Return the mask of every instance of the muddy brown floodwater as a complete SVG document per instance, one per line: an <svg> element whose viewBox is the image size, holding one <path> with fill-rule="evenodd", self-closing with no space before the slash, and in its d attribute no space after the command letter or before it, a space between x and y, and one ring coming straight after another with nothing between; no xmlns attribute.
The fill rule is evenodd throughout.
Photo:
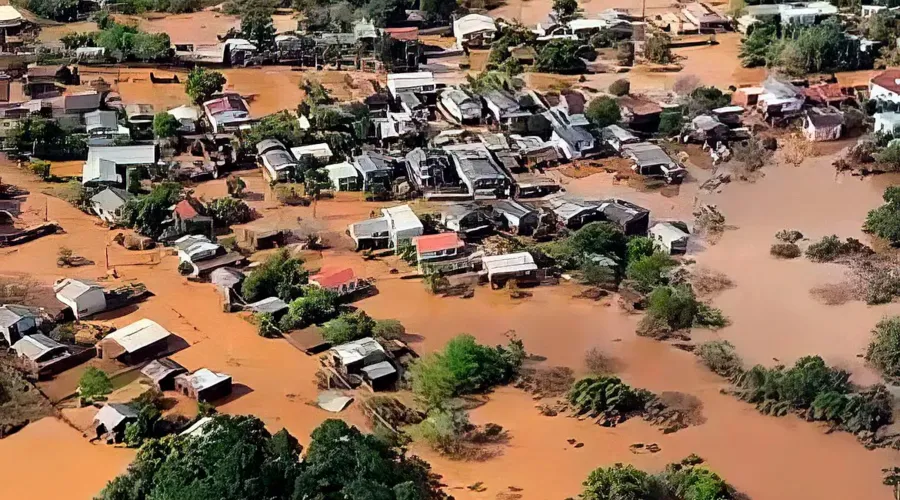
<svg viewBox="0 0 900 500"><path fill-rule="evenodd" d="M633 334L639 316L626 314L613 304L572 298L580 289L572 284L533 289L533 297L512 301L506 293L479 287L472 299L431 297L418 280L401 280L389 272L394 260L364 261L350 249L343 233L347 223L364 218L376 207L350 194L319 202L315 219L310 208L276 206L257 172L245 173L252 204L263 217L254 224L300 225L322 232L332 248L306 255L309 267L350 264L359 274L376 278L379 293L356 304L376 318L397 318L407 326L413 346L423 354L441 348L450 337L467 331L486 344L504 343L511 329L523 340L528 351L545 359L543 366L566 365L582 373L584 353L595 346L614 358L618 374L630 384L657 392L675 391L693 395L702 402L705 423L668 435L636 418L612 430L565 417L541 417L529 395L513 388L501 388L470 416L475 423L496 422L510 431L511 439L497 457L481 462L452 462L416 445L413 450L429 460L457 498L491 499L515 486L526 499L556 499L576 495L590 470L622 461L653 471L695 452L739 490L757 499L890 499L891 490L881 484L881 468L900 463L898 451L867 451L847 433L826 434L822 426L790 417L761 416L752 406L720 393L726 383L699 364L693 355ZM897 306L867 307L857 303L826 307L809 298L809 287L841 278L839 266L772 260L767 253L776 230L794 227L815 238L832 232L857 237L865 211L879 204L881 190L890 179L836 178L827 156L797 167L766 166L766 176L754 184L733 183L708 199L718 204L733 228L714 246L696 245L692 258L731 277L737 285L714 300L734 322L718 333L696 332L697 337L726 337L749 362L788 362L804 354L822 353L828 361L851 369L855 381L870 382L877 379L856 357L878 317L897 311ZM58 199L47 200L48 217L59 221L67 232L0 252L0 272L25 272L46 284L63 275L90 278L103 276L106 249L121 280L141 280L155 295L135 309L103 317L118 327L148 316L178 335L189 346L172 357L191 369L206 367L233 375L235 394L217 406L220 412L258 414L272 431L285 427L305 443L312 428L332 416L311 404L317 393L313 378L318 363L281 340L261 339L241 317L222 313L211 285L188 282L176 274L176 257L130 253L108 242L114 234ZM33 424L0 444L0 463L6 476L23 480L0 482L0 498L15 498L36 464L69 464L80 498L88 497L123 469L132 452L91 444L54 418ZM607 173L567 182L568 191L582 195L631 197L652 209L655 217L689 218L697 181L687 182L673 198L612 184ZM40 185L5 161L0 166L3 179L31 190L24 217L34 221L43 217L45 202ZM54 263L60 244L98 263L61 272ZM28 492L31 499L73 498L70 481L53 481ZM196 195L211 198L225 194L224 179L197 185ZM659 444L659 454L634 455L628 449L635 442ZM339 417L366 428L365 420L354 404ZM478 493L464 488L480 480L488 490ZM566 442L571 437L585 444L577 450ZM91 463L90 468L71 468L74 463Z"/></svg>

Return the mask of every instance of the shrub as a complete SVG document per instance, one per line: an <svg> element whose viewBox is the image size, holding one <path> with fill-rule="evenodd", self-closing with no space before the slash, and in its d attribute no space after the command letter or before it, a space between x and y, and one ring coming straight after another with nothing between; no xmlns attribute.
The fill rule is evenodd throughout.
<svg viewBox="0 0 900 500"><path fill-rule="evenodd" d="M843 242L835 235L824 237L818 242L812 244L806 249L806 254L809 259L818 262L830 262L839 258L857 254L868 255L874 252L869 247L863 244L859 240L852 238L848 238Z"/></svg>
<svg viewBox="0 0 900 500"><path fill-rule="evenodd" d="M787 259L791 259L796 258L802 255L801 249L795 243L776 243L771 246L770 250L770 254L776 257Z"/></svg>
<svg viewBox="0 0 900 500"><path fill-rule="evenodd" d="M303 267L303 261L290 255L287 249L282 249L269 257L259 266L249 273L242 285L241 289L244 300L252 302L271 297L277 297L285 301L290 301L303 295L303 287L307 284L309 273Z"/></svg>
<svg viewBox="0 0 900 500"><path fill-rule="evenodd" d="M413 390L420 399L430 407L440 407L449 397L486 391L496 385L508 383L518 372L525 358L524 348L521 341L512 338L507 347L497 346L493 348L478 344L473 336L464 334L451 339L443 350L424 357L414 363L410 369Z"/></svg>
<svg viewBox="0 0 900 500"><path fill-rule="evenodd" d="M618 96L623 96L629 94L630 90L630 82L626 79L619 79L610 84L608 88L608 92L613 95Z"/></svg>
<svg viewBox="0 0 900 500"><path fill-rule="evenodd" d="M324 338L333 345L337 345L372 336L372 332L376 322L362 310L341 314L336 318L324 323L322 333Z"/></svg>
<svg viewBox="0 0 900 500"><path fill-rule="evenodd" d="M681 463L668 465L663 475L663 480L667 488L672 494L672 498L687 500L728 500L733 498L731 489L725 481L720 478L717 474L706 468L693 465L690 460L687 459Z"/></svg>
<svg viewBox="0 0 900 500"><path fill-rule="evenodd" d="M179 183L165 182L155 186L148 195L134 198L128 201L123 210L122 220L124 225L132 228L144 235L157 239L163 232L171 214L170 207L182 199L182 187Z"/></svg>
<svg viewBox="0 0 900 500"><path fill-rule="evenodd" d="M863 227L864 231L874 234L879 237L887 240L894 245L900 243L900 187L896 186L891 186L886 189L883 195L885 204L869 212Z"/></svg>
<svg viewBox="0 0 900 500"><path fill-rule="evenodd" d="M206 208L209 214L213 218L214 224L218 227L227 227L237 224L243 224L251 221L253 217L253 211L244 201L231 197L215 198L208 204Z"/></svg>
<svg viewBox="0 0 900 500"><path fill-rule="evenodd" d="M644 56L649 62L659 64L670 64L674 59L670 49L671 38L666 34L661 32L657 32L648 37L644 46Z"/></svg>
<svg viewBox="0 0 900 500"><path fill-rule="evenodd" d="M606 355L597 347L593 347L585 353L585 365L590 373L600 375L610 373L612 370L612 359Z"/></svg>
<svg viewBox="0 0 900 500"><path fill-rule="evenodd" d="M598 263L587 259L581 266L582 279L583 283L592 286L614 286L617 281L617 273L614 269L602 263Z"/></svg>
<svg viewBox="0 0 900 500"><path fill-rule="evenodd" d="M305 296L296 299L290 303L289 310L279 321L279 328L284 331L302 328L329 320L337 314L337 294L325 289L313 288L306 291Z"/></svg>
<svg viewBox="0 0 900 500"><path fill-rule="evenodd" d="M442 409L438 408L430 411L427 418L413 428L412 433L416 439L423 440L433 449L442 453L453 455L460 453L462 448L465 433L472 427L466 411L462 409Z"/></svg>
<svg viewBox="0 0 900 500"><path fill-rule="evenodd" d="M626 246L627 252L627 261L629 264L643 257L650 256L657 252L657 247L655 242L649 237L634 237L629 239Z"/></svg>
<svg viewBox="0 0 900 500"><path fill-rule="evenodd" d="M607 96L601 96L592 100L589 104L585 113L587 119L597 128L602 128L617 123L621 118L621 113L618 104L614 99Z"/></svg>
<svg viewBox="0 0 900 500"><path fill-rule="evenodd" d="M660 122L658 128L658 132L662 135L668 137L680 133L684 124L684 117L680 111L665 111L660 116Z"/></svg>
<svg viewBox="0 0 900 500"><path fill-rule="evenodd" d="M259 336L269 338L278 336L281 333L278 328L274 317L271 313L265 312L263 313L257 313L254 315L254 319Z"/></svg>
<svg viewBox="0 0 900 500"><path fill-rule="evenodd" d="M37 159L32 159L28 166L29 170L41 180L46 180L50 177L51 173L51 165L49 162Z"/></svg>
<svg viewBox="0 0 900 500"><path fill-rule="evenodd" d="M103 371L94 367L88 367L79 380L78 387L78 392L82 400L88 403L92 403L99 400L105 399L105 396L112 392L113 386L107 374Z"/></svg>
<svg viewBox="0 0 900 500"><path fill-rule="evenodd" d="M638 334L652 336L663 333L691 328L693 326L713 328L720 328L728 324L727 319L720 310L711 307L699 301L689 286L680 285L676 286L658 286L649 294L647 313L639 325Z"/></svg>
<svg viewBox="0 0 900 500"><path fill-rule="evenodd" d="M641 293L649 293L655 287L665 282L664 273L670 268L676 265L676 262L667 254L660 252L656 252L651 255L641 257L634 261L629 263L626 269L626 274L627 278L634 281L634 288Z"/></svg>
<svg viewBox="0 0 900 500"><path fill-rule="evenodd" d="M702 343L697 348L696 352L706 366L714 372L722 376L729 377L733 376L739 373L742 368L742 360L736 353L733 345L729 342L725 340L715 340Z"/></svg>
<svg viewBox="0 0 900 500"><path fill-rule="evenodd" d="M226 82L225 76L220 72L212 70L208 70L199 66L191 70L185 83L185 92L191 98L194 103L201 104L210 99L214 93L221 92Z"/></svg>
<svg viewBox="0 0 900 500"><path fill-rule="evenodd" d="M866 360L887 377L900 377L900 317L884 318L878 323L873 331L873 336L866 353Z"/></svg>
<svg viewBox="0 0 900 500"><path fill-rule="evenodd" d="M402 323L395 319L387 319L383 320L376 320L375 324L372 330L372 335L378 338L381 338L389 340L394 339L401 339L406 334L406 330Z"/></svg>
<svg viewBox="0 0 900 500"><path fill-rule="evenodd" d="M794 230L782 230L775 234L775 238L783 242L788 243L795 243L803 239L803 235L800 231Z"/></svg>
<svg viewBox="0 0 900 500"><path fill-rule="evenodd" d="M584 72L586 68L584 61L579 56L579 52L581 48L580 42L572 40L555 39L557 40L552 40L541 48L535 60L535 67L536 71L548 73L569 74L575 74Z"/></svg>
<svg viewBox="0 0 900 500"><path fill-rule="evenodd" d="M618 378L613 376L602 375L582 378L574 384L567 395L567 400L578 414L602 414L608 419L617 419L623 421L635 413L642 413L653 396L649 391L633 389Z"/></svg>
<svg viewBox="0 0 900 500"><path fill-rule="evenodd" d="M154 117L152 126L154 134L157 138L166 138L175 137L179 128L181 127L181 124L177 118L167 112L159 112Z"/></svg>
<svg viewBox="0 0 900 500"><path fill-rule="evenodd" d="M654 477L636 468L632 465L625 465L617 463L611 467L594 469L583 484L584 488L580 498L584 500L660 500L664 497Z"/></svg>

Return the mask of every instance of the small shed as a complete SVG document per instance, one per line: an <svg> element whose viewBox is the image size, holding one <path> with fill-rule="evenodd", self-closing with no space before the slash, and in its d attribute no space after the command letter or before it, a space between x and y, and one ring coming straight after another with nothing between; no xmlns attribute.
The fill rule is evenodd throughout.
<svg viewBox="0 0 900 500"><path fill-rule="evenodd" d="M245 310L261 314L270 314L277 318L286 313L289 308L289 305L281 299L277 297L269 297L259 301L244 305Z"/></svg>
<svg viewBox="0 0 900 500"><path fill-rule="evenodd" d="M345 161L340 163L328 165L324 167L335 191L360 191L360 182L357 170L355 166Z"/></svg>
<svg viewBox="0 0 900 500"><path fill-rule="evenodd" d="M392 390L398 377L398 373L396 369L390 362L385 360L371 365L365 366L361 369L361 373L366 384L375 392Z"/></svg>
<svg viewBox="0 0 900 500"><path fill-rule="evenodd" d="M509 279L523 280L531 282L537 282L537 272L538 268L531 254L527 252L519 252L517 253L483 257L482 264L487 274L488 281L493 288L502 288Z"/></svg>
<svg viewBox="0 0 900 500"><path fill-rule="evenodd" d="M102 220L110 224L115 224L122 215L122 210L126 204L133 196L125 190L114 187L107 187L90 198L91 208Z"/></svg>
<svg viewBox="0 0 900 500"><path fill-rule="evenodd" d="M71 309L76 319L80 320L106 310L107 305L105 292L103 288L92 282L79 280L71 278L67 278L56 282L54 289L57 299Z"/></svg>
<svg viewBox="0 0 900 500"><path fill-rule="evenodd" d="M162 391L175 389L174 380L177 375L188 372L183 366L167 357L164 357L150 362L141 370L141 374L149 378L158 389Z"/></svg>
<svg viewBox="0 0 900 500"><path fill-rule="evenodd" d="M167 350L169 338L172 334L156 322L148 319L141 319L110 334L96 344L97 357L105 359L116 359L127 364L134 364L146 359L152 358Z"/></svg>
<svg viewBox="0 0 900 500"><path fill-rule="evenodd" d="M241 284L244 278L244 274L240 270L227 267L216 269L210 273L210 282L220 288L233 289Z"/></svg>
<svg viewBox="0 0 900 500"><path fill-rule="evenodd" d="M333 155L332 151L327 143L319 143L321 144L316 144L294 147L290 149L291 154L299 161L300 158L305 155L310 155L317 159L324 161L328 161Z"/></svg>
<svg viewBox="0 0 900 500"><path fill-rule="evenodd" d="M96 438L104 440L108 443L117 443L123 441L126 424L136 421L138 417L138 412L129 405L116 403L107 403L97 413L94 418L93 423L96 433Z"/></svg>
<svg viewBox="0 0 900 500"><path fill-rule="evenodd" d="M642 236L646 235L648 230L650 217L650 211L626 200L620 199L609 199L596 202L590 202L598 207L598 209L603 215L604 219L614 224L624 233L628 236Z"/></svg>
<svg viewBox="0 0 900 500"><path fill-rule="evenodd" d="M336 367L347 373L359 373L365 366L369 366L386 360L387 358L384 348L374 339L369 337L336 346L331 349L331 357Z"/></svg>
<svg viewBox="0 0 900 500"><path fill-rule="evenodd" d="M23 306L13 305L2 305L0 308L0 335L2 335L8 346L12 346L21 338L26 335L36 332L41 320L40 316L31 309Z"/></svg>
<svg viewBox="0 0 900 500"><path fill-rule="evenodd" d="M649 228L649 233L655 244L663 250L671 254L684 254L687 249L687 245L689 238L689 234L673 224L666 222L660 222Z"/></svg>
<svg viewBox="0 0 900 500"><path fill-rule="evenodd" d="M830 141L839 139L842 133L843 121L843 113L835 108L828 107L826 108L811 108L806 111L803 123L803 133L807 140L815 142Z"/></svg>
<svg viewBox="0 0 900 500"><path fill-rule="evenodd" d="M610 125L602 129L601 135L605 142L617 152L621 150L623 145L640 142L640 139L629 131L617 125Z"/></svg>
<svg viewBox="0 0 900 500"><path fill-rule="evenodd" d="M175 377L175 389L185 395L201 402L207 402L216 400L229 395L232 391L232 377L226 374L214 372L206 368L202 368L191 374L181 374Z"/></svg>

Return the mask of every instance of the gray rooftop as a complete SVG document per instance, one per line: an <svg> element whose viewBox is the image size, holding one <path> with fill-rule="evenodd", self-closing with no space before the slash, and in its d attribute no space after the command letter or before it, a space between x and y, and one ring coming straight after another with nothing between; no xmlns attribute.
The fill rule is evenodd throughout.
<svg viewBox="0 0 900 500"><path fill-rule="evenodd" d="M494 162L489 152L485 146L481 144L459 144L457 145L447 146L443 149L452 155L462 173L470 180L475 180L481 178L507 178L506 176Z"/></svg>
<svg viewBox="0 0 900 500"><path fill-rule="evenodd" d="M170 375L183 373L187 371L183 366L167 357L165 357L149 362L141 371L141 373L157 383L161 380Z"/></svg>
<svg viewBox="0 0 900 500"><path fill-rule="evenodd" d="M393 172L393 162L396 161L393 157L387 156L379 153L366 151L361 155L354 157L354 165L360 172L364 174L381 170L384 171Z"/></svg>
<svg viewBox="0 0 900 500"><path fill-rule="evenodd" d="M28 308L23 306L11 305L0 306L0 327L8 328L22 319L26 317L36 317L37 315Z"/></svg>
<svg viewBox="0 0 900 500"><path fill-rule="evenodd" d="M276 139L265 139L256 144L257 154L261 155L270 150L276 149L287 150L283 143Z"/></svg>

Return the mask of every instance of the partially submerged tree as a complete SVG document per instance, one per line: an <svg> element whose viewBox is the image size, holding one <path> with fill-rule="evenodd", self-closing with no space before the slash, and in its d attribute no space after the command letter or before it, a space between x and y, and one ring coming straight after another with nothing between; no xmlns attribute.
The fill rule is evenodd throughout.
<svg viewBox="0 0 900 500"><path fill-rule="evenodd" d="M566 74L574 74L583 73L586 69L586 65L579 55L582 51L582 47L578 41L557 39L549 42L541 49L535 61L535 70L539 72Z"/></svg>
<svg viewBox="0 0 900 500"><path fill-rule="evenodd" d="M248 223L253 219L253 211L245 202L239 199L230 197L214 198L206 207L207 212L213 219L214 224L218 227L228 227L232 225Z"/></svg>
<svg viewBox="0 0 900 500"><path fill-rule="evenodd" d="M155 137L162 139L174 137L177 135L177 132L181 125L177 118L167 112L159 112L154 117L152 126Z"/></svg>
<svg viewBox="0 0 900 500"><path fill-rule="evenodd" d="M185 91L194 103L201 104L206 101L210 100L211 96L219 92L221 92L226 82L225 76L220 72L212 70L208 70L198 65L189 72L185 85Z"/></svg>
<svg viewBox="0 0 900 500"><path fill-rule="evenodd" d="M887 377L900 377L900 317L884 318L878 323L873 331L873 336L866 353L866 360Z"/></svg>
<svg viewBox="0 0 900 500"><path fill-rule="evenodd" d="M621 118L621 112L618 104L615 99L607 96L600 96L592 100L589 104L585 112L585 116L591 123L595 127L599 129L611 125L616 124Z"/></svg>
<svg viewBox="0 0 900 500"><path fill-rule="evenodd" d="M577 0L553 0L552 9L560 23L565 23L577 18L581 17L581 9L579 8Z"/></svg>
<svg viewBox="0 0 900 500"><path fill-rule="evenodd" d="M107 374L103 371L95 367L88 367L79 379L78 388L78 392L81 399L87 403L92 403L99 400L105 399L106 396L112 392L113 386Z"/></svg>
<svg viewBox="0 0 900 500"><path fill-rule="evenodd" d="M291 256L287 249L283 249L268 257L260 266L253 269L247 276L242 285L241 291L244 299L249 302L253 302L271 297L278 297L285 301L290 301L304 294L304 287L308 281L309 273L303 266L303 261L299 258Z"/></svg>
<svg viewBox="0 0 900 500"><path fill-rule="evenodd" d="M668 35L662 32L656 32L649 36L645 42L644 47L644 56L649 62L657 64L670 64L675 60L670 48L671 39Z"/></svg>
<svg viewBox="0 0 900 500"><path fill-rule="evenodd" d="M163 233L167 221L171 216L170 208L182 199L182 187L179 183L165 182L155 186L148 195L135 198L128 201L123 209L122 223L144 235L156 239Z"/></svg>
<svg viewBox="0 0 900 500"><path fill-rule="evenodd" d="M896 186L890 186L884 191L883 198L885 204L869 212L862 230L873 234L888 241L894 245L900 243L900 187Z"/></svg>

